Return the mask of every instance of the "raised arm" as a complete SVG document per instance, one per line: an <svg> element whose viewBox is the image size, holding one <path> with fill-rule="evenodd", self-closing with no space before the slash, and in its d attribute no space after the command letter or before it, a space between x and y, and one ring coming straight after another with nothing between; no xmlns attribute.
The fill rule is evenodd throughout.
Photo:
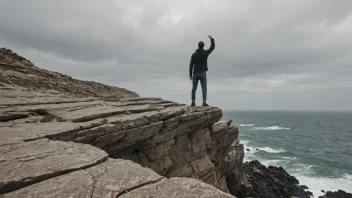
<svg viewBox="0 0 352 198"><path fill-rule="evenodd" d="M189 77L191 81L192 78L192 74L194 65L193 58L193 53L190 61L189 70Z"/></svg>
<svg viewBox="0 0 352 198"><path fill-rule="evenodd" d="M210 35L207 36L209 37L211 41L211 45L209 49L207 51L206 49L208 56L215 48L215 42L214 38Z"/></svg>

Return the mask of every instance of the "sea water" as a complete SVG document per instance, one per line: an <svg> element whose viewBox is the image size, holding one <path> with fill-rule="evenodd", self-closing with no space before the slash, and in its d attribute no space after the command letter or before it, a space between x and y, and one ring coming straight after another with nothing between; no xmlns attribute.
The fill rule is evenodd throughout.
<svg viewBox="0 0 352 198"><path fill-rule="evenodd" d="M321 190L337 191L339 189L352 193L352 112L300 112L278 111L223 111L224 115L222 120L233 120L233 124L238 126L240 131L240 141L245 147L245 157L244 161L258 160L265 165L281 166L290 174L294 176L300 181L300 185L307 185L315 197L325 194Z"/></svg>

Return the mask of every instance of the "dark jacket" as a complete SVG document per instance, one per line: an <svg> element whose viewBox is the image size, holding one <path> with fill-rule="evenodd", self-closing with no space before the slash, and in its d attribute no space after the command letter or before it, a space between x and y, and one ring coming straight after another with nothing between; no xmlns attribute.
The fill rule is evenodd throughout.
<svg viewBox="0 0 352 198"><path fill-rule="evenodd" d="M190 63L189 72L189 76L192 77L192 70L194 74L199 73L203 73L207 71L208 71L207 60L208 57L210 53L214 50L215 46L215 42L213 38L211 38L211 45L209 49L207 50L201 49L197 49L192 55ZM194 72L193 70L194 68Z"/></svg>

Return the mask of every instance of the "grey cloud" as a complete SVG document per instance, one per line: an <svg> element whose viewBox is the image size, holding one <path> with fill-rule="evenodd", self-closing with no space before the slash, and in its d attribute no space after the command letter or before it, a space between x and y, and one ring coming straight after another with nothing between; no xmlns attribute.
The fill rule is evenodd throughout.
<svg viewBox="0 0 352 198"><path fill-rule="evenodd" d="M83 79L98 81L127 88L144 95L160 97L189 103L190 81L187 81L189 60L199 41L203 40L208 48L210 44L206 34L213 34L216 41L216 47L209 59L209 95L210 103L223 105L225 109L281 109L352 110L351 101L352 80L351 76L352 50L352 2L348 0L332 1L328 0L268 1L242 0L200 1L142 1L138 0L126 1L106 1L100 2L91 0L61 1L34 0L30 1L20 0L7 0L0 6L0 43L27 57L41 67L57 71ZM322 102L314 103L317 99Z"/></svg>

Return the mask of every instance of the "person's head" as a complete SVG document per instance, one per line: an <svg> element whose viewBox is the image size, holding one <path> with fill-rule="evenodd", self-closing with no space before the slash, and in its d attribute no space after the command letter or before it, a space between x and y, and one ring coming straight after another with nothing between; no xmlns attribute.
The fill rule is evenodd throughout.
<svg viewBox="0 0 352 198"><path fill-rule="evenodd" d="M204 42L200 41L198 44L199 49L203 49L204 45Z"/></svg>

